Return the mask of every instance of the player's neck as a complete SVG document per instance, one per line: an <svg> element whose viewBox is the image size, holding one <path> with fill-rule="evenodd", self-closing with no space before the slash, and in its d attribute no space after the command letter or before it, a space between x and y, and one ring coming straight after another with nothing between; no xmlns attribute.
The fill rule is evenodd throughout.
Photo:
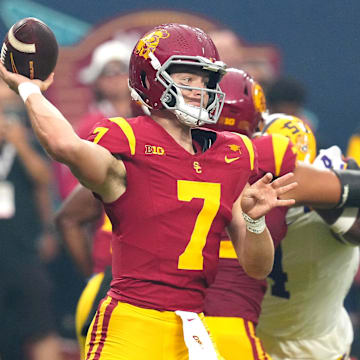
<svg viewBox="0 0 360 360"><path fill-rule="evenodd" d="M182 123L177 119L175 115L168 111L154 111L151 116L153 120L157 122L161 126L162 126L167 133L182 147L191 154L195 153L192 142L191 129L190 127Z"/></svg>

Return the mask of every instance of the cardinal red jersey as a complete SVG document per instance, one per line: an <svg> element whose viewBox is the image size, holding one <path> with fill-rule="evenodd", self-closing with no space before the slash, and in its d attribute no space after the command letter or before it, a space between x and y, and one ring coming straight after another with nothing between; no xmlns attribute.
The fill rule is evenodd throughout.
<svg viewBox="0 0 360 360"><path fill-rule="evenodd" d="M220 259L217 275L215 281L207 291L205 302L205 316L240 317L257 323L261 308L261 303L266 290L266 280L257 280L248 276L239 264L234 250L230 241L226 239L221 242ZM296 153L289 139L281 135L273 134L255 138L252 143L256 146L258 154L258 164L259 170L258 174L252 177L250 183L254 182L268 172L272 173L274 177L278 177L294 170L296 161ZM280 207L272 210L266 217L266 224L272 236L275 247L285 237L287 229L285 218L287 207Z"/></svg>
<svg viewBox="0 0 360 360"><path fill-rule="evenodd" d="M192 129L193 144L197 151L194 156L184 149L158 124L146 115L131 119L117 118L107 119L96 125L89 139L103 146L116 156L120 156L125 166L127 175L127 187L125 193L113 203L104 205L113 227L112 249L113 253L113 279L109 295L118 300L142 307L160 310L182 310L198 312L203 311L203 302L206 288L213 282L217 267L221 233L232 218L232 207L250 177L257 169L257 157L251 142L246 136L229 133L218 133L214 131L199 129Z"/></svg>
<svg viewBox="0 0 360 360"><path fill-rule="evenodd" d="M105 267L111 266L112 259L111 258L111 248L112 228L111 223L108 217L104 212L102 216L101 222L94 235L93 244L92 254L93 266L93 274L105 271Z"/></svg>

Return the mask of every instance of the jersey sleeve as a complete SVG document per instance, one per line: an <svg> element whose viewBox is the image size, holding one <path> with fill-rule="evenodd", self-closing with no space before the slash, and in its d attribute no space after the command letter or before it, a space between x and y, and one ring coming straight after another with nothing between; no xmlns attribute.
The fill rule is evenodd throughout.
<svg viewBox="0 0 360 360"><path fill-rule="evenodd" d="M96 123L93 127L90 133L86 139L90 141L100 145L104 147L114 154L119 154L126 155L130 156L135 154L136 142L135 134L131 125L127 120L123 118L118 117L116 118L112 118L104 119Z"/></svg>
<svg viewBox="0 0 360 360"><path fill-rule="evenodd" d="M279 177L294 170L296 165L296 151L294 146L288 138L279 134L273 134L269 135L265 135L254 139L253 142L258 152L258 164L259 170L265 173L270 171L274 177Z"/></svg>
<svg viewBox="0 0 360 360"><path fill-rule="evenodd" d="M237 180L235 189L234 194L236 200L241 193L246 183L250 182L250 178L257 176L258 170L258 155L257 150L250 139L247 136L236 133L232 133L228 132L227 135L227 149L225 157L225 162L228 162L236 174Z"/></svg>
<svg viewBox="0 0 360 360"><path fill-rule="evenodd" d="M256 175L258 171L258 153L256 148L250 139L250 138L245 135L244 135L237 133L230 133L235 135L235 139L237 138L238 145L240 148L240 154L245 157L245 165L249 168L250 172L250 176ZM231 147L233 145L229 145L231 149Z"/></svg>

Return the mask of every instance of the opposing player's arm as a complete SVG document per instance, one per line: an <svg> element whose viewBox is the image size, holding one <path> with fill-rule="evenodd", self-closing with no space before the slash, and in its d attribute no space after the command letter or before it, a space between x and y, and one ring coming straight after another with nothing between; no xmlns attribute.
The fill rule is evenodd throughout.
<svg viewBox="0 0 360 360"><path fill-rule="evenodd" d="M85 277L91 276L92 271L91 248L89 238L88 226L93 224L101 218L102 214L102 206L99 200L94 197L91 191L79 184L71 193L62 204L55 214L55 223L58 231L76 265Z"/></svg>
<svg viewBox="0 0 360 360"><path fill-rule="evenodd" d="M341 196L341 185L339 180L335 173L330 170L324 169L319 169L314 166L306 164L299 161L294 171L294 178L299 185L291 191L281 196L282 199L286 199L291 198L295 200L297 205L306 205L314 207L327 208L333 208L339 203Z"/></svg>
<svg viewBox="0 0 360 360"><path fill-rule="evenodd" d="M121 161L116 160L109 151L98 145L85 140L80 139L76 134L70 124L56 107L49 102L35 87L39 87L43 92L50 86L53 80L53 74L45 81L35 80L31 80L21 75L8 72L2 64L0 64L0 76L13 90L17 92L20 85L26 83L31 86L23 88L22 97L30 117L32 127L38 139L43 147L54 160L61 162L69 166L71 170L81 183L101 196L105 202L111 202L118 198L124 190L125 172L125 168Z"/></svg>
<svg viewBox="0 0 360 360"><path fill-rule="evenodd" d="M315 208L333 208L339 206L351 206L360 207L360 172L356 170L337 170L319 169L314 166L299 162L294 172L298 187L282 196L281 199L293 198L298 205L307 205Z"/></svg>
<svg viewBox="0 0 360 360"><path fill-rule="evenodd" d="M337 238L342 242L346 244L355 245L360 245L360 213L359 208L348 207L350 208L339 208L327 210L321 209L316 209L317 212L330 227L330 228Z"/></svg>
<svg viewBox="0 0 360 360"><path fill-rule="evenodd" d="M360 212L359 207L339 207L341 208L329 209L315 209L318 213L329 226L332 232L334 233L338 240L348 245L360 245ZM356 161L351 158L345 159L346 169L344 173L339 174L339 178L342 184L346 184L348 185L353 182L357 183L356 178L357 173L360 174L359 167ZM356 183L352 187L352 197L355 191L356 194ZM331 166L333 162L329 161L327 165ZM325 159L329 160L328 155ZM346 175L350 174L349 177Z"/></svg>

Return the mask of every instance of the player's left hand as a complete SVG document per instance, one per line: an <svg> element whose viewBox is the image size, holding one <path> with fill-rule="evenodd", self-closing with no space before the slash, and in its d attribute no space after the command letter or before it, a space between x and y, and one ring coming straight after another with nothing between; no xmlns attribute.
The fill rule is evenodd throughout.
<svg viewBox="0 0 360 360"><path fill-rule="evenodd" d="M266 215L272 208L280 206L291 206L295 204L295 200L292 199L284 200L279 199L278 197L297 187L297 182L293 182L284 186L294 174L290 173L280 177L271 182L273 177L271 173L267 173L259 180L244 190L241 201L242 211L252 218L257 219L264 215Z"/></svg>
<svg viewBox="0 0 360 360"><path fill-rule="evenodd" d="M11 89L17 93L18 93L18 87L21 83L26 82L31 82L35 84L39 87L42 92L47 90L52 83L54 78L54 73L51 73L48 78L44 81L38 79L32 80L24 76L19 74L13 73L7 70L4 65L0 62L0 77Z"/></svg>

